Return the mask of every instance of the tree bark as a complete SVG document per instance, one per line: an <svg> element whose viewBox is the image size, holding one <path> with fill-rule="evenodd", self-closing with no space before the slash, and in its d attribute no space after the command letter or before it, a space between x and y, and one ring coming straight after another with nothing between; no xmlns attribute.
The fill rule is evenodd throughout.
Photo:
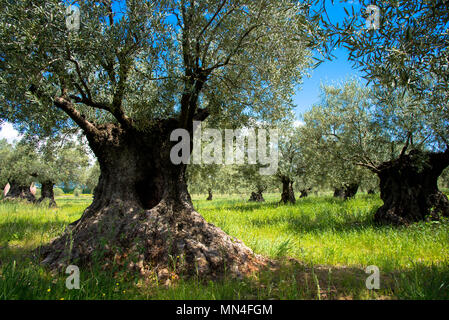
<svg viewBox="0 0 449 320"><path fill-rule="evenodd" d="M308 193L313 189L311 188L307 188L309 189L304 189L300 190L300 198L304 198L308 196Z"/></svg>
<svg viewBox="0 0 449 320"><path fill-rule="evenodd" d="M282 188L281 201L285 204L290 203L294 204L296 201L293 188L293 181L287 177L283 177L281 178L282 184Z"/></svg>
<svg viewBox="0 0 449 320"><path fill-rule="evenodd" d="M174 165L170 158L170 151L175 142L170 142L169 137L171 132L178 127L178 122L174 119L158 122L149 130L143 132L132 129L124 130L121 126L110 124L99 127L99 135L87 135L88 141L99 162L101 171L98 185L95 189L93 202L85 211L80 219L71 224L64 234L39 250L44 263L54 269L61 268L71 263L80 266L98 262L107 267L115 264L126 266L145 275L155 274L162 280L173 274L215 278L225 274L240 277L258 269L266 264L266 259L254 253L240 241L226 234L220 229L209 223L198 213L194 210L185 180L185 164Z"/></svg>
<svg viewBox="0 0 449 320"><path fill-rule="evenodd" d="M360 184L354 183L350 184L346 184L339 188L335 188L334 191L334 197L338 197L343 199L346 200L355 196L358 190Z"/></svg>
<svg viewBox="0 0 449 320"><path fill-rule="evenodd" d="M263 197L263 192L268 188L264 185L260 184L261 185L256 185L257 192L252 192L250 197L249 201L260 202L265 202L265 200Z"/></svg>
<svg viewBox="0 0 449 320"><path fill-rule="evenodd" d="M259 191L255 192L252 192L250 197L248 201L253 202L265 202L265 199L263 197L263 192Z"/></svg>
<svg viewBox="0 0 449 320"><path fill-rule="evenodd" d="M205 200L210 201L213 199L212 190L210 189L208 189L208 198Z"/></svg>
<svg viewBox="0 0 449 320"><path fill-rule="evenodd" d="M437 219L443 216L449 216L449 202L447 198L438 188L437 181L442 172L449 164L449 154L447 150L445 153L434 153L428 152L412 151L408 155L404 155L397 159L392 161L386 162L379 166L377 174L380 180L380 196L384 203L375 213L374 220L379 223L398 224L407 224L418 221L423 220L427 217L433 219Z"/></svg>
<svg viewBox="0 0 449 320"><path fill-rule="evenodd" d="M55 207L57 206L56 202L54 198L54 193L53 189L54 183L55 182L47 180L40 183L42 184L41 191L41 197L36 201L39 203L47 199L49 200L49 207Z"/></svg>
<svg viewBox="0 0 449 320"><path fill-rule="evenodd" d="M23 199L34 203L36 200L35 196L31 193L30 186L21 184L16 181L13 180L9 182L10 186L10 188L8 192L5 197L5 198L16 199Z"/></svg>

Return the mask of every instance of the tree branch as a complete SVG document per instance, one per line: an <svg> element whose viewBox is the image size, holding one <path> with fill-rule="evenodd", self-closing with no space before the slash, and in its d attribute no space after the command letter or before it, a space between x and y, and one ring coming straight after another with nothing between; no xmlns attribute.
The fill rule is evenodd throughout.
<svg viewBox="0 0 449 320"><path fill-rule="evenodd" d="M231 52L226 58L224 62L218 63L217 63L213 66L206 69L207 72L209 73L213 71L215 69L225 66L229 63L231 59L238 51L240 49L244 39L255 29L260 26L262 25L260 24L256 25L254 25L249 28L242 36L237 43L237 44Z"/></svg>
<svg viewBox="0 0 449 320"><path fill-rule="evenodd" d="M406 150L407 150L411 140L411 136L412 136L411 132L408 132L407 135L407 139L405 144L400 154L399 158L403 158L403 157L405 154Z"/></svg>
<svg viewBox="0 0 449 320"><path fill-rule="evenodd" d="M74 122L78 124L78 126L86 132L86 134L95 135L99 134L99 131L95 125L90 122L74 107L72 102L65 98L60 96L53 99L55 106L64 111Z"/></svg>
<svg viewBox="0 0 449 320"><path fill-rule="evenodd" d="M366 163L362 162L356 162L355 165L361 166L367 168L373 172L375 173L379 173L380 171L377 167L371 164Z"/></svg>

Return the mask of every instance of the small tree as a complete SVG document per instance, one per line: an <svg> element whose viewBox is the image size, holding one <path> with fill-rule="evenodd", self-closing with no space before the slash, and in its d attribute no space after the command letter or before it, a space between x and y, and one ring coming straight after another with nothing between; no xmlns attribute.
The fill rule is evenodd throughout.
<svg viewBox="0 0 449 320"><path fill-rule="evenodd" d="M226 193L228 194L235 193L239 185L239 182L236 175L236 169L234 165L227 166L212 164L204 164L202 165L190 165L187 170L187 173L189 181L189 188L190 192L197 193L208 194L207 200L212 200L214 192L221 193Z"/></svg>
<svg viewBox="0 0 449 320"><path fill-rule="evenodd" d="M2 159L1 180L9 184L10 188L5 198L24 199L32 202L36 201L34 194L30 191L30 186L36 179L38 168L37 154L36 154L35 149L22 139L13 146L11 146L4 140L1 145L2 150L1 155Z"/></svg>
<svg viewBox="0 0 449 320"><path fill-rule="evenodd" d="M275 183L275 176L271 175L264 175L260 173L261 166L256 164L251 165L241 165L237 166L237 174L241 180L241 184L243 187L251 192L251 197L250 195L249 201L261 202L265 201L263 194L268 188L271 184Z"/></svg>
<svg viewBox="0 0 449 320"><path fill-rule="evenodd" d="M93 193L95 188L97 185L99 180L100 174L100 169L98 161L95 161L95 163L84 171L82 181L82 185L86 187L86 188L89 193Z"/></svg>
<svg viewBox="0 0 449 320"><path fill-rule="evenodd" d="M5 173L5 169L8 162L8 159L13 151L13 147L11 144L10 145L6 139L1 139L0 142L0 185L5 187L8 183L7 174Z"/></svg>
<svg viewBox="0 0 449 320"><path fill-rule="evenodd" d="M53 188L56 183L67 183L69 182L77 184L81 183L82 173L88 165L88 160L87 151L83 145L76 143L73 136L61 135L48 138L44 138L30 137L30 142L38 151L38 167L36 171L35 176L42 186L41 191L41 195L37 202L48 200L50 208L56 206Z"/></svg>
<svg viewBox="0 0 449 320"><path fill-rule="evenodd" d="M294 126L290 121L280 126L279 145L279 160L278 171L276 175L282 184L281 202L286 203L295 203L296 199L294 193L293 184L297 181L301 182L302 189L306 190L309 189L309 181L307 177L309 168L302 149L300 137L300 129Z"/></svg>

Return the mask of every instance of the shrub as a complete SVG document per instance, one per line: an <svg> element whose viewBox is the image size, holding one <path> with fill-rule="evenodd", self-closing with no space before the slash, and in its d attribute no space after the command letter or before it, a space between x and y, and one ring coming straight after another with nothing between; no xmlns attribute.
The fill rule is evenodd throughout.
<svg viewBox="0 0 449 320"><path fill-rule="evenodd" d="M64 191L60 188L59 187L55 187L53 191L54 191L54 194L55 196L59 196L64 195Z"/></svg>
<svg viewBox="0 0 449 320"><path fill-rule="evenodd" d="M75 197L79 197L81 195L82 191L81 189L77 188L75 189L74 189L73 193Z"/></svg>

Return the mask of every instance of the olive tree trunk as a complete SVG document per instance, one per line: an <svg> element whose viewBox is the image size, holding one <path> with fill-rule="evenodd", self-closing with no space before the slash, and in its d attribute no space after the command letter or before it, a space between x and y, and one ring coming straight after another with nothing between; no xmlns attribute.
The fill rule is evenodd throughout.
<svg viewBox="0 0 449 320"><path fill-rule="evenodd" d="M311 188L306 188L308 189L304 189L300 190L300 198L304 198L308 196L309 192L313 189Z"/></svg>
<svg viewBox="0 0 449 320"><path fill-rule="evenodd" d="M446 196L438 188L437 181L442 172L449 164L449 152L439 153L412 151L410 154L402 156L398 159L384 163L378 167L378 176L380 180L380 196L384 203L376 212L374 218L376 222L394 224L406 224L417 221L423 220L427 217L433 219L437 219L442 216L449 216L449 202Z"/></svg>
<svg viewBox="0 0 449 320"><path fill-rule="evenodd" d="M337 197L346 200L351 198L355 196L359 188L359 184L355 183L351 183L353 184L346 184L341 187L337 188L334 189L334 195L332 196Z"/></svg>
<svg viewBox="0 0 449 320"><path fill-rule="evenodd" d="M34 195L31 191L29 185L25 185L18 182L14 180L13 180L9 182L10 186L10 188L8 192L5 196L5 198L14 199L21 199L29 201L35 203L36 199Z"/></svg>
<svg viewBox="0 0 449 320"><path fill-rule="evenodd" d="M39 199L36 201L39 203L47 199L49 200L49 207L55 207L57 206L56 202L54 198L54 189L53 191L54 182L49 180L47 180L40 183L42 184L41 191L41 195Z"/></svg>
<svg viewBox="0 0 449 320"><path fill-rule="evenodd" d="M210 201L213 199L212 189L208 189L208 198L205 200Z"/></svg>
<svg viewBox="0 0 449 320"><path fill-rule="evenodd" d="M93 202L84 212L79 220L71 224L64 234L39 250L44 262L52 268L60 268L72 263L80 266L97 262L107 267L113 264L119 264L146 275L155 274L161 279L168 278L172 273L214 278L224 275L241 276L256 270L268 261L264 258L255 254L239 240L226 234L220 229L206 221L194 208L186 186L185 176L186 164L174 165L170 158L170 151L175 142L170 142L170 133L179 126L175 119L157 122L150 130L143 132L110 124L99 127L100 133L95 135L87 135L90 146L98 159L101 171L98 185L95 189Z"/></svg>
<svg viewBox="0 0 449 320"><path fill-rule="evenodd" d="M293 181L289 178L285 176L281 178L282 183L282 187L281 202L285 204L290 203L294 204L296 201L293 188Z"/></svg>

